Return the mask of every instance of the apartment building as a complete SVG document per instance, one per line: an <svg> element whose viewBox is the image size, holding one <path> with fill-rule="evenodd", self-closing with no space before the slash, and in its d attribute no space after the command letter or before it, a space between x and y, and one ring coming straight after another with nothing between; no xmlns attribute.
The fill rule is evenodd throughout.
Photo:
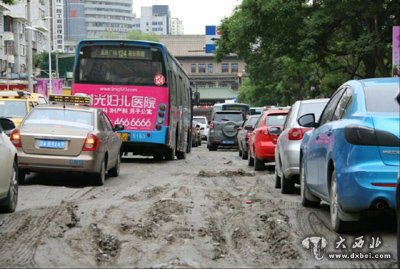
<svg viewBox="0 0 400 269"><path fill-rule="evenodd" d="M154 33L158 35L165 35L170 34L170 26L171 20L170 13L168 5L155 5L149 6L141 7L141 16L134 19L133 28L134 30L138 30L144 33Z"/></svg>

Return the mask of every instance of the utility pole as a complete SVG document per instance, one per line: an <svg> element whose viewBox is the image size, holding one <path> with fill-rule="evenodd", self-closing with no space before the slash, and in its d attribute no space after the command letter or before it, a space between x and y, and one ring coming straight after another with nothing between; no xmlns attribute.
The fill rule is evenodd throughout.
<svg viewBox="0 0 400 269"><path fill-rule="evenodd" d="M31 28L27 28L28 32L27 43L27 56L28 76L28 88L29 92L33 93L33 82L32 78L33 72L32 64L33 66L32 59L32 31L31 26L32 28L31 13L31 0L27 0L27 16L28 26Z"/></svg>

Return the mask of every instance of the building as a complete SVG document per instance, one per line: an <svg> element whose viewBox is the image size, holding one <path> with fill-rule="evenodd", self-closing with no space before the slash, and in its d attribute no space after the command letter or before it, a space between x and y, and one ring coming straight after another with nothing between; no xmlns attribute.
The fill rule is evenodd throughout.
<svg viewBox="0 0 400 269"><path fill-rule="evenodd" d="M86 38L99 38L108 34L116 35L120 38L125 38L128 32L133 29L134 21L134 17L132 11L132 0L84 0L65 0L64 5L64 10L65 40L78 40Z"/></svg>
<svg viewBox="0 0 400 269"><path fill-rule="evenodd" d="M203 105L211 105L217 102L222 102L227 99L231 99L236 98L238 89L245 74L245 64L243 60L239 59L237 55L230 55L226 57L219 63L216 62L214 54L205 52L206 35L185 35L175 36L169 35L160 37L160 41L165 44L171 53L179 62L188 75L190 79L194 89L200 91L200 103Z"/></svg>
<svg viewBox="0 0 400 269"><path fill-rule="evenodd" d="M141 7L141 15L139 18L135 18L133 24L133 29L138 30L144 33L153 33L159 35L166 35L170 34L170 27L171 19L168 5L155 5L148 7Z"/></svg>
<svg viewBox="0 0 400 269"><path fill-rule="evenodd" d="M27 85L28 71L28 50L31 48L33 54L48 51L49 37L48 27L45 26L49 23L45 18L49 14L47 5L41 0L18 1L15 5L7 5L0 2L0 84L7 84L8 86L14 84L23 85ZM30 11L28 14L28 2L30 3ZM28 44L28 39L32 39L32 43Z"/></svg>
<svg viewBox="0 0 400 269"><path fill-rule="evenodd" d="M171 18L171 27L170 25L171 33L169 34L174 35L183 35L184 33L183 21L178 18Z"/></svg>

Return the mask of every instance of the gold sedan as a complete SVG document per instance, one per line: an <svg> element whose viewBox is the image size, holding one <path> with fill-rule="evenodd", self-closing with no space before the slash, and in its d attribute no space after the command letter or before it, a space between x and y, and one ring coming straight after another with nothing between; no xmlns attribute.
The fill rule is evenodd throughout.
<svg viewBox="0 0 400 269"><path fill-rule="evenodd" d="M39 106L34 108L24 119L19 128L13 131L10 138L18 152L18 180L21 184L25 182L26 174L33 172L49 172L68 171L89 173L95 185L103 185L107 174L115 177L119 175L121 158L120 152L122 143L116 131L125 129L123 125L113 125L102 109L92 108L86 106L68 105L64 103Z"/></svg>

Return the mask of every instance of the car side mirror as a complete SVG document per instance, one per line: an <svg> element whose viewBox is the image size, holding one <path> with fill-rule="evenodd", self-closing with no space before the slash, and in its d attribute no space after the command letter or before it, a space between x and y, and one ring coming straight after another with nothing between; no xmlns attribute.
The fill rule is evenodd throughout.
<svg viewBox="0 0 400 269"><path fill-rule="evenodd" d="M120 124L116 124L114 128L114 131L119 131L124 130L124 125Z"/></svg>
<svg viewBox="0 0 400 269"><path fill-rule="evenodd" d="M7 118L0 118L0 125L2 129L6 132L12 130L16 128L15 123L11 120Z"/></svg>
<svg viewBox="0 0 400 269"><path fill-rule="evenodd" d="M315 121L315 115L312 113L307 113L309 114L305 114L297 119L298 123L298 124L303 127L316 127L317 125L317 123Z"/></svg>
<svg viewBox="0 0 400 269"><path fill-rule="evenodd" d="M268 130L269 134L276 135L280 135L282 133L282 129L279 127L270 127Z"/></svg>

